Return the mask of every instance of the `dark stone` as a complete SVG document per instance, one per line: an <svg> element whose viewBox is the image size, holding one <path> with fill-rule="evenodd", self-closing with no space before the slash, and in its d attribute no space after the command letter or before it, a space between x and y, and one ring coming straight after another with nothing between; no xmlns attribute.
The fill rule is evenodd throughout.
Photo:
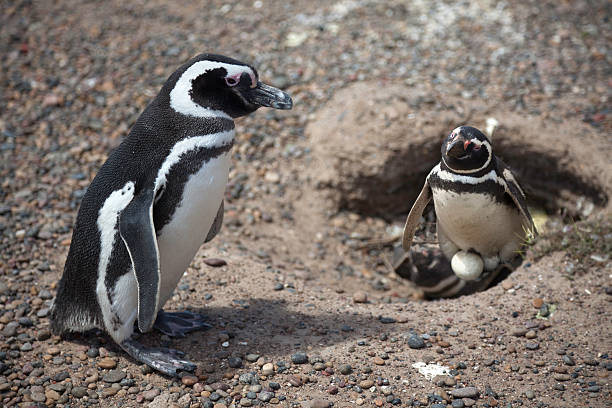
<svg viewBox="0 0 612 408"><path fill-rule="evenodd" d="M295 364L304 364L308 363L308 357L306 354L306 353L301 352L297 352L291 356L291 361Z"/></svg>
<svg viewBox="0 0 612 408"><path fill-rule="evenodd" d="M411 349L420 349L425 347L425 341L419 336L415 334L411 334L407 341L407 343Z"/></svg>

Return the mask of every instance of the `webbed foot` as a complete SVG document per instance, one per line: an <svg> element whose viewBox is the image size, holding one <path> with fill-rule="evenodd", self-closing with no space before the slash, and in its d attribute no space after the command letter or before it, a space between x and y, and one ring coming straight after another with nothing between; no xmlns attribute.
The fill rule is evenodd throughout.
<svg viewBox="0 0 612 408"><path fill-rule="evenodd" d="M134 340L127 339L120 344L121 348L129 354L133 358L141 362L166 375L176 377L179 371L183 371L194 372L197 365L187 360L183 360L184 353L177 350L163 347L155 348L150 348L146 347Z"/></svg>
<svg viewBox="0 0 612 408"><path fill-rule="evenodd" d="M189 332L211 328L212 326L206 322L205 316L199 314L187 311L177 312L165 312L161 309L158 313L153 327L168 336L182 338Z"/></svg>

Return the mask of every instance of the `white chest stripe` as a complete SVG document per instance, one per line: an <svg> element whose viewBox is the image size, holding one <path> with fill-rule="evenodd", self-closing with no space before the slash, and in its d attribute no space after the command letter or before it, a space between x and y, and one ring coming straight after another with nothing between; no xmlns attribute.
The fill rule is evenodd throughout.
<svg viewBox="0 0 612 408"><path fill-rule="evenodd" d="M494 181L502 186L506 189L506 182L501 178L497 176L496 172L492 170L484 175L479 177L475 177L464 175L460 175L449 172L441 169L439 164L432 170L431 174L435 174L443 180L451 182L459 182L465 184L470 184L475 185L484 182L488 180Z"/></svg>
<svg viewBox="0 0 612 408"><path fill-rule="evenodd" d="M115 242L115 237L117 229L118 214L130 203L134 196L134 183L129 181L120 189L112 192L105 201L102 207L99 211L97 222L97 226L100 234L100 240L101 244L98 269L98 275L96 285L96 292L99 304L101 308L105 326L110 331L112 327L111 319L112 313L108 290L105 283L107 269Z"/></svg>
<svg viewBox="0 0 612 408"><path fill-rule="evenodd" d="M221 117L231 119L231 117L224 112L204 107L194 102L191 97L190 93L192 86L192 81L205 72L218 68L224 68L227 72L227 76L239 75L244 72L250 70L247 66L230 64L212 61L200 61L195 63L191 66L183 73L170 93L170 105L173 110L182 114L204 118ZM251 78L256 78L253 73Z"/></svg>
<svg viewBox="0 0 612 408"><path fill-rule="evenodd" d="M155 192L165 185L167 175L172 167L174 165L180 161L181 156L185 153L198 148L205 148L220 147L228 144L232 142L234 137L234 130L230 130L209 135L197 136L182 140L174 145L169 155L167 156L157 174L155 182Z"/></svg>

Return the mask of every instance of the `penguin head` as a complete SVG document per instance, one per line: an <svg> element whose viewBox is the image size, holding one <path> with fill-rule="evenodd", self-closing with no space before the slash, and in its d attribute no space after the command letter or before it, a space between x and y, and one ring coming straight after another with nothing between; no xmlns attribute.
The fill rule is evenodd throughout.
<svg viewBox="0 0 612 408"><path fill-rule="evenodd" d="M251 66L239 61L224 56L211 54L201 54L185 64L174 73L167 82L166 89L170 96L170 107L175 111L184 115L200 117L227 116L233 118L246 115L263 106L279 109L292 109L292 98L285 92L260 82L256 70Z"/></svg>
<svg viewBox="0 0 612 408"><path fill-rule="evenodd" d="M474 127L466 126L460 126L453 130L445 140L442 145L441 152L443 161L450 170L460 173L472 173L480 171L486 168L491 162L493 153L491 144L487 137L480 131Z"/></svg>

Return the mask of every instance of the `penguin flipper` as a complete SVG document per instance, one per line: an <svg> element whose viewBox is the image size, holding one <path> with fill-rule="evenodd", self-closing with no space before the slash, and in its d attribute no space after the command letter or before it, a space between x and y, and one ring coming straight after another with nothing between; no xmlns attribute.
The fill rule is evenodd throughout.
<svg viewBox="0 0 612 408"><path fill-rule="evenodd" d="M204 243L211 241L218 233L221 229L223 220L224 212L224 201L221 201L221 203L212 225L210 228L205 240Z"/></svg>
<svg viewBox="0 0 612 408"><path fill-rule="evenodd" d="M405 251L409 251L414 235L419 224L420 218L424 210L432 197L431 189L428 182L429 176L428 176L420 193L412 207L407 217L406 223L403 232L402 247Z"/></svg>
<svg viewBox="0 0 612 408"><path fill-rule="evenodd" d="M153 220L153 209L154 191L152 187L138 193L120 215L120 234L128 250L138 285L138 327L141 332L146 332L150 330L154 323L158 307L160 288L160 270L159 253Z"/></svg>
<svg viewBox="0 0 612 408"><path fill-rule="evenodd" d="M529 228L528 233L532 234L534 237L537 236L537 229L528 209L526 200L526 196L518 181L510 169L502 161L498 159L498 166L505 181L504 186L506 194L508 194L521 214Z"/></svg>

